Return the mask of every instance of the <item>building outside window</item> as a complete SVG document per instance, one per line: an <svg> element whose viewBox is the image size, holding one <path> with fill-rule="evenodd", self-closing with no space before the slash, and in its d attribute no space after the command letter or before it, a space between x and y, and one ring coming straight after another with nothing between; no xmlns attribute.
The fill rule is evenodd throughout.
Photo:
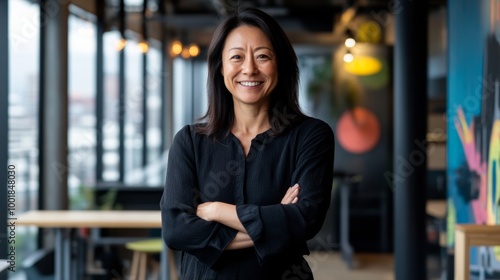
<svg viewBox="0 0 500 280"><path fill-rule="evenodd" d="M119 107L118 103L119 81L119 71L118 66L119 56L119 52L116 48L117 43L120 39L120 33L117 31L110 31L103 34L104 56L104 115L102 136L103 138L103 173L102 175L103 181L117 181L119 178L119 130L118 119Z"/></svg>
<svg viewBox="0 0 500 280"><path fill-rule="evenodd" d="M162 154L160 150L161 144L161 117L162 119L161 112L161 81L165 74L161 72L162 62L162 58L160 50L162 44L156 40L150 39L150 47L147 56L147 83L148 91L146 103L147 109L147 121L148 119L147 136L148 164L153 163L159 160Z"/></svg>
<svg viewBox="0 0 500 280"><path fill-rule="evenodd" d="M91 15L78 10L74 6L70 6L71 13L68 20L68 70L68 85L69 89L68 104L68 166L68 184L71 208L87 208L87 202L82 194L84 188L95 184L95 165L96 159L95 155L96 135L95 95L96 83L95 79L96 59L96 27L95 22L91 20Z"/></svg>
<svg viewBox="0 0 500 280"><path fill-rule="evenodd" d="M142 54L140 50L137 46L138 41L133 38L127 38L127 44L125 47L125 128L125 153L124 157L125 165L125 181L127 181L127 177L136 173L142 166L142 150L143 146L142 137L142 126L143 118L142 103L144 96L144 89L142 83ZM130 32L127 37L132 37Z"/></svg>
<svg viewBox="0 0 500 280"><path fill-rule="evenodd" d="M39 185L38 180L39 169L38 158L39 153L38 144L39 120L39 61L40 40L39 23L40 13L39 6L30 1L18 0L10 0L8 13L9 19L8 39L9 43L9 126L9 164L16 166L16 215L29 210L38 208ZM18 227L16 231L16 248L17 258L21 260L26 258L30 253L36 249L36 243L38 232L36 228Z"/></svg>

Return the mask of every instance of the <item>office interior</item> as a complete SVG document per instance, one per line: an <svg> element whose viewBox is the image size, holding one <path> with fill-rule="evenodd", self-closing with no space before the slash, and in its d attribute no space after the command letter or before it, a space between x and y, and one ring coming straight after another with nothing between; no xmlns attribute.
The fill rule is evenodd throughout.
<svg viewBox="0 0 500 280"><path fill-rule="evenodd" d="M0 3L0 36L8 39L0 41L0 158L4 167L0 174L0 180L7 182L15 170L15 206L9 193L0 193L0 207L10 210L0 214L0 221L8 225L11 207L15 216L34 210L159 210L169 148L175 133L185 125L195 122L206 110L207 49L213 32L221 18L242 7L256 7L272 15L282 25L297 53L300 71L300 106L306 114L322 119L332 127L336 137L335 174L329 211L322 229L308 244L313 253L307 258L317 279L454 279L455 224L499 224L500 183L496 180L499 169L500 120L500 0L431 0L427 1L395 0L307 0L5 0ZM129 279L133 253L122 244L99 244L99 238L159 237L156 230L100 230L96 237L86 227L76 232L84 252L76 279ZM54 234L48 229L17 226L15 230L16 271L3 270L0 279L53 279L53 264ZM477 246L470 251L470 279L498 279L500 275L500 254L496 247ZM0 251L9 252L8 242L0 241ZM0 237L10 235L8 227L0 230ZM149 277L158 276L158 269L150 269ZM89 245L88 237L97 242Z"/></svg>

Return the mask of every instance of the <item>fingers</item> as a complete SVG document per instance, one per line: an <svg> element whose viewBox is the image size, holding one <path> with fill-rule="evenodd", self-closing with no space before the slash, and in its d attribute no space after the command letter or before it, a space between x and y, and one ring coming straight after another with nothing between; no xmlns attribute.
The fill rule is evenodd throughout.
<svg viewBox="0 0 500 280"><path fill-rule="evenodd" d="M295 185L289 188L283 198L281 202L281 204L285 204L296 203L298 200L298 195L300 190L300 186L297 184L295 184Z"/></svg>

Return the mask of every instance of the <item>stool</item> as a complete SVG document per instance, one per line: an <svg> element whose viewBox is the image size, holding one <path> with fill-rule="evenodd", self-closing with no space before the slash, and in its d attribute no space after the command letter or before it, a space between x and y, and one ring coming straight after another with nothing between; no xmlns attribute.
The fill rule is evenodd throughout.
<svg viewBox="0 0 500 280"><path fill-rule="evenodd" d="M146 274L147 262L148 254L159 254L163 251L164 241L160 238L151 239L129 242L124 245L128 249L134 252L133 257L130 276L130 280L146 280ZM170 273L170 279L174 280L178 279L176 267L173 252L168 248L169 259Z"/></svg>

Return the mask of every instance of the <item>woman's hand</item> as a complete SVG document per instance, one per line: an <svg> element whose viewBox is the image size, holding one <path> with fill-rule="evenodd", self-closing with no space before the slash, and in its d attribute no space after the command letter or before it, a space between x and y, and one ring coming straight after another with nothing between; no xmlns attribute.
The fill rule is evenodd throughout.
<svg viewBox="0 0 500 280"><path fill-rule="evenodd" d="M199 204L196 211L196 215L202 219L211 222L216 222L220 223L244 233L246 233L246 230L239 219L237 213L235 205L230 204L216 201L217 202L206 202Z"/></svg>
<svg viewBox="0 0 500 280"><path fill-rule="evenodd" d="M219 202L204 202L206 203L199 204L196 211L196 215L202 219L208 221L214 221L217 213L216 210L217 205L215 205Z"/></svg>
<svg viewBox="0 0 500 280"><path fill-rule="evenodd" d="M255 245L247 233L239 232L238 232L234 239L229 243L225 250L229 250L242 249L252 247Z"/></svg>
<svg viewBox="0 0 500 280"><path fill-rule="evenodd" d="M295 185L289 188L283 198L281 202L281 204L293 204L297 202L298 200L298 195L300 190L300 186L297 184L295 184Z"/></svg>

